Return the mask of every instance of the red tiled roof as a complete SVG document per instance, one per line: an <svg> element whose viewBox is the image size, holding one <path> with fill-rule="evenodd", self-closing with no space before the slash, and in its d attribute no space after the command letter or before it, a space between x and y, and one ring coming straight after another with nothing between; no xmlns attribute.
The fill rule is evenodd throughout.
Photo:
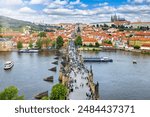
<svg viewBox="0 0 150 117"><path fill-rule="evenodd" d="M150 44L143 44L142 47L150 47Z"/></svg>

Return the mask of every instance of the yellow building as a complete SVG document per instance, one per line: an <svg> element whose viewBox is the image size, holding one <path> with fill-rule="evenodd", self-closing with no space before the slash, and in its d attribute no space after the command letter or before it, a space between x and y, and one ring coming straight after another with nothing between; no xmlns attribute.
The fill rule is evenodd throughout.
<svg viewBox="0 0 150 117"><path fill-rule="evenodd" d="M11 51L13 46L12 41L8 40L10 39L4 38L0 38L0 51Z"/></svg>

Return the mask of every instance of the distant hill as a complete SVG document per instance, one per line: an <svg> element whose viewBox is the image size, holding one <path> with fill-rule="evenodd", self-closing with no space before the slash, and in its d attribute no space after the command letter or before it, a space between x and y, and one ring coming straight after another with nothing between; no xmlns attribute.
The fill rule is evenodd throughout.
<svg viewBox="0 0 150 117"><path fill-rule="evenodd" d="M0 25L4 26L5 27L9 27L7 28L11 27L9 28L14 27L19 27L29 25L33 25L33 23L25 21L18 20L11 18L3 16L0 16Z"/></svg>
<svg viewBox="0 0 150 117"><path fill-rule="evenodd" d="M17 31L21 31L22 28L26 26L31 26L31 29L34 31L42 31L48 29L46 28L50 28L53 26L47 25L42 25L33 23L26 21L19 20L3 16L0 16L0 28L3 28L1 27L11 29ZM59 27L54 27L57 28Z"/></svg>

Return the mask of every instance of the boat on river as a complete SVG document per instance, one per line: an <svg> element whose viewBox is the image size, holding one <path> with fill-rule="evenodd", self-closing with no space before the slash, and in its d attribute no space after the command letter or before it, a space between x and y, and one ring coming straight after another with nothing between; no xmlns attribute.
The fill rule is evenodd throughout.
<svg viewBox="0 0 150 117"><path fill-rule="evenodd" d="M107 57L85 57L83 58L84 62L113 62L113 60Z"/></svg>
<svg viewBox="0 0 150 117"><path fill-rule="evenodd" d="M137 64L137 61L135 60L133 60L133 64Z"/></svg>
<svg viewBox="0 0 150 117"><path fill-rule="evenodd" d="M22 49L17 51L20 53L38 53L40 51L36 49Z"/></svg>
<svg viewBox="0 0 150 117"><path fill-rule="evenodd" d="M4 70L6 70L11 69L14 65L15 64L11 61L6 61L4 65Z"/></svg>

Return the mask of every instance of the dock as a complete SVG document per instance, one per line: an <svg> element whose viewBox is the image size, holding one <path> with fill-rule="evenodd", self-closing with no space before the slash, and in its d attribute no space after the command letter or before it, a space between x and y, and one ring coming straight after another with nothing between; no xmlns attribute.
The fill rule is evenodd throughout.
<svg viewBox="0 0 150 117"><path fill-rule="evenodd" d="M94 83L93 78L92 66L91 65L90 70L84 66L84 61L82 57L82 55L80 55L75 46L73 41L71 40L69 43L66 53L62 58L62 60L59 73L59 80L66 86L67 86L69 94L68 95L67 99L70 100L96 100L100 99L99 92L99 83Z"/></svg>

